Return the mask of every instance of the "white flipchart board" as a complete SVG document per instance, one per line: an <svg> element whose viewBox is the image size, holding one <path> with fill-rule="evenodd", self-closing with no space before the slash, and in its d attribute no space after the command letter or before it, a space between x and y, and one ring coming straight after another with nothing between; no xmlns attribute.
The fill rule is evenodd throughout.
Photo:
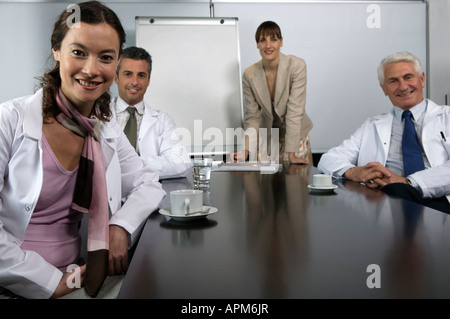
<svg viewBox="0 0 450 319"><path fill-rule="evenodd" d="M243 114L241 84L241 72L237 18L153 17L136 17L136 45L144 48L152 55L153 65L150 85L144 100L154 108L164 111L174 118L179 132L182 137L185 146L200 150L206 146L218 149L227 144L226 128L240 128L243 124Z"/></svg>

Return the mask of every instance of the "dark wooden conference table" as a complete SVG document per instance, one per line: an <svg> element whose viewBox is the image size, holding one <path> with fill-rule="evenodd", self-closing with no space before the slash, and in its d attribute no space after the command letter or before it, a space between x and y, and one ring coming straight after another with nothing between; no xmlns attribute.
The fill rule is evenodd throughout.
<svg viewBox="0 0 450 319"><path fill-rule="evenodd" d="M212 172L210 188L204 191L204 204L218 209L217 213L191 223L176 222L157 211L153 212L146 223L121 289L117 298L200 299L218 299L381 298L450 298L450 221L447 214L400 199L391 197L354 182L333 180L338 188L328 193L312 193L308 187L317 169L311 166L292 165L272 174L262 174L258 172ZM170 207L170 190L193 188L192 177L162 181L167 194L162 207Z"/></svg>

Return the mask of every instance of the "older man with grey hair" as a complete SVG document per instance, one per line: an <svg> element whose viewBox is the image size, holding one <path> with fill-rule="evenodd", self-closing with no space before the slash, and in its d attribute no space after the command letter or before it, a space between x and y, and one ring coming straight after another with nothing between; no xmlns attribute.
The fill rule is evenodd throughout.
<svg viewBox="0 0 450 319"><path fill-rule="evenodd" d="M379 188L387 193L411 200L450 213L450 107L438 105L423 96L423 89L425 85L425 76L418 58L408 52L397 52L383 59L378 68L378 78L384 94L388 96L393 105L392 111L368 119L347 139L340 145L331 149L322 156L317 167L321 172L362 183L371 188Z"/></svg>

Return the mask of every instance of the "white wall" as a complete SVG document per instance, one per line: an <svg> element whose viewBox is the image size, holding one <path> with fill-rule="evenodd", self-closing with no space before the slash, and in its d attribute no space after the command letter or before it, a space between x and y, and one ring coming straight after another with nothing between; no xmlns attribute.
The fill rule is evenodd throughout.
<svg viewBox="0 0 450 319"><path fill-rule="evenodd" d="M340 143L357 129L367 117L391 110L391 104L380 88L377 78L377 66L385 56L398 51L410 51L420 58L426 68L426 4L420 1L348 2L332 2L310 1L303 3L219 3L215 5L215 13L219 16L238 15L240 26L241 56L241 64L244 68L260 59L254 36L257 27L264 20L274 20L279 24L283 34L283 44L282 53L295 55L305 59L307 66L306 110L313 122L314 127L310 133L312 152L321 153Z"/></svg>
<svg viewBox="0 0 450 319"><path fill-rule="evenodd" d="M51 54L50 41L53 24L57 17L69 4L77 1L56 1L51 3L43 1L25 2L0 1L0 53L1 69L0 76L0 103L16 97L32 94L37 82L34 78L42 75L48 66L48 58ZM210 16L209 4L204 2L173 2L169 3L119 2L106 0L105 2L119 16L127 35L125 46L135 45L135 17L148 14L166 16ZM114 86L112 92L116 91Z"/></svg>
<svg viewBox="0 0 450 319"><path fill-rule="evenodd" d="M315 128L311 134L313 151L320 153L349 135L370 112L378 113L379 109L371 107L375 100L384 98L380 94L373 71L379 61L377 56L361 67L355 69L353 61L343 61L338 67L338 72L330 72L329 78L315 71L327 65L332 71L334 66L328 59L320 59L314 52L314 44L302 41L302 37L309 36L319 32L321 27L347 27L351 33L353 16L335 16L334 11L319 9L317 18L308 23L306 28L295 28L296 24L301 25L302 12L287 12L282 9L303 1L277 1L281 4L272 10L275 1L235 1L215 0L215 16L224 15L238 16L241 35L241 67L245 67L259 58L253 42L253 34L260 21L271 18L280 23L286 39L285 52L303 57L307 60L309 77L307 99L311 104L309 112L315 124ZM44 1L17 1L0 0L0 59L1 63L0 82L0 102L20 96L32 93L36 83L34 77L42 75L47 66L47 59L50 55L50 35L53 23L59 13L66 8L71 1L48 2ZM391 2L393 6L403 4L407 8L419 5L422 1L345 1L341 3L359 3L363 10L372 3L378 4L387 14L382 13L381 29L391 27L391 21L397 21L404 27L398 39L413 38L426 42L426 52L415 52L429 68L427 92L429 96L438 103L444 103L446 94L450 94L450 0L429 0L428 4L429 18L429 33L427 38L426 28L417 28L417 15L409 13L408 9L397 14L384 9ZM147 1L126 2L110 0L104 0L119 16L127 33L127 46L135 45L135 16L185 16L210 17L209 0ZM380 49L380 55L401 47L395 36L374 35L376 41L388 40L383 45L364 42L364 37L371 36L380 30L369 30L364 26L368 12L359 12L361 23L355 26L363 29L361 37L357 39L368 53ZM350 117L343 121L335 117L334 109L343 103L339 95L345 96L349 104L355 101L355 94L362 94L368 80L372 89L368 94L367 103L356 102L348 113ZM343 41L341 46L329 51L329 56L345 53L346 49L359 48L355 43ZM357 72L352 82L342 81L342 72L351 72ZM352 55L351 59L367 59L367 53L362 56ZM318 50L324 51L322 39L318 39ZM309 6L320 1L306 1L301 5ZM340 1L321 1L333 6ZM332 101L341 101L338 103L324 103L329 96ZM259 6L254 11L249 6ZM339 44L338 39L332 40ZM412 22L410 16L415 16Z"/></svg>

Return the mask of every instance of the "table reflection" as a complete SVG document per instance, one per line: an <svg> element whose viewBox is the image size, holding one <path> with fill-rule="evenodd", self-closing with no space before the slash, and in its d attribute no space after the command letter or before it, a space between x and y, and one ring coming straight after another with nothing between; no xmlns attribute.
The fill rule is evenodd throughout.
<svg viewBox="0 0 450 319"><path fill-rule="evenodd" d="M310 199L308 195L307 187L310 175L310 165L291 165L286 172L278 172L274 174L263 174L243 173L243 179L246 202L248 227L247 242L250 254L255 258L254 262L259 263L265 268L260 273L265 286L263 290L266 294L262 297L271 298L285 298L289 279L286 275L293 266L297 271L307 263L308 255L308 233L306 208Z"/></svg>
<svg viewBox="0 0 450 319"><path fill-rule="evenodd" d="M424 213L425 207L419 204L402 199L393 198L388 196L380 190L369 188L362 184L350 181L341 181L340 184L344 186L341 190L340 194L342 198L352 204L353 207L358 207L361 212L377 218L379 227L383 227L388 226L391 230L390 249L386 249L387 253L385 258L388 271L384 279L386 287L389 289L389 297L398 298L422 298L426 297L424 286L425 275L427 266L425 248L422 243L423 240L422 235L418 230L424 226ZM383 225L382 220L386 221Z"/></svg>
<svg viewBox="0 0 450 319"><path fill-rule="evenodd" d="M281 171L273 174L261 174L257 172L213 172L210 188L204 190L204 201L217 208L217 213L191 223L177 222L156 212L151 215L146 224L118 298L218 298L222 299L263 298L448 298L450 282L450 254L450 226L447 221L447 214L394 197L352 181L334 180L339 188L327 193L312 193L307 186L318 169L307 165L285 165ZM171 190L194 188L189 178L163 181L163 186L169 195ZM381 271L381 288L368 288L368 265L378 265ZM163 207L170 207L170 195L163 200Z"/></svg>

